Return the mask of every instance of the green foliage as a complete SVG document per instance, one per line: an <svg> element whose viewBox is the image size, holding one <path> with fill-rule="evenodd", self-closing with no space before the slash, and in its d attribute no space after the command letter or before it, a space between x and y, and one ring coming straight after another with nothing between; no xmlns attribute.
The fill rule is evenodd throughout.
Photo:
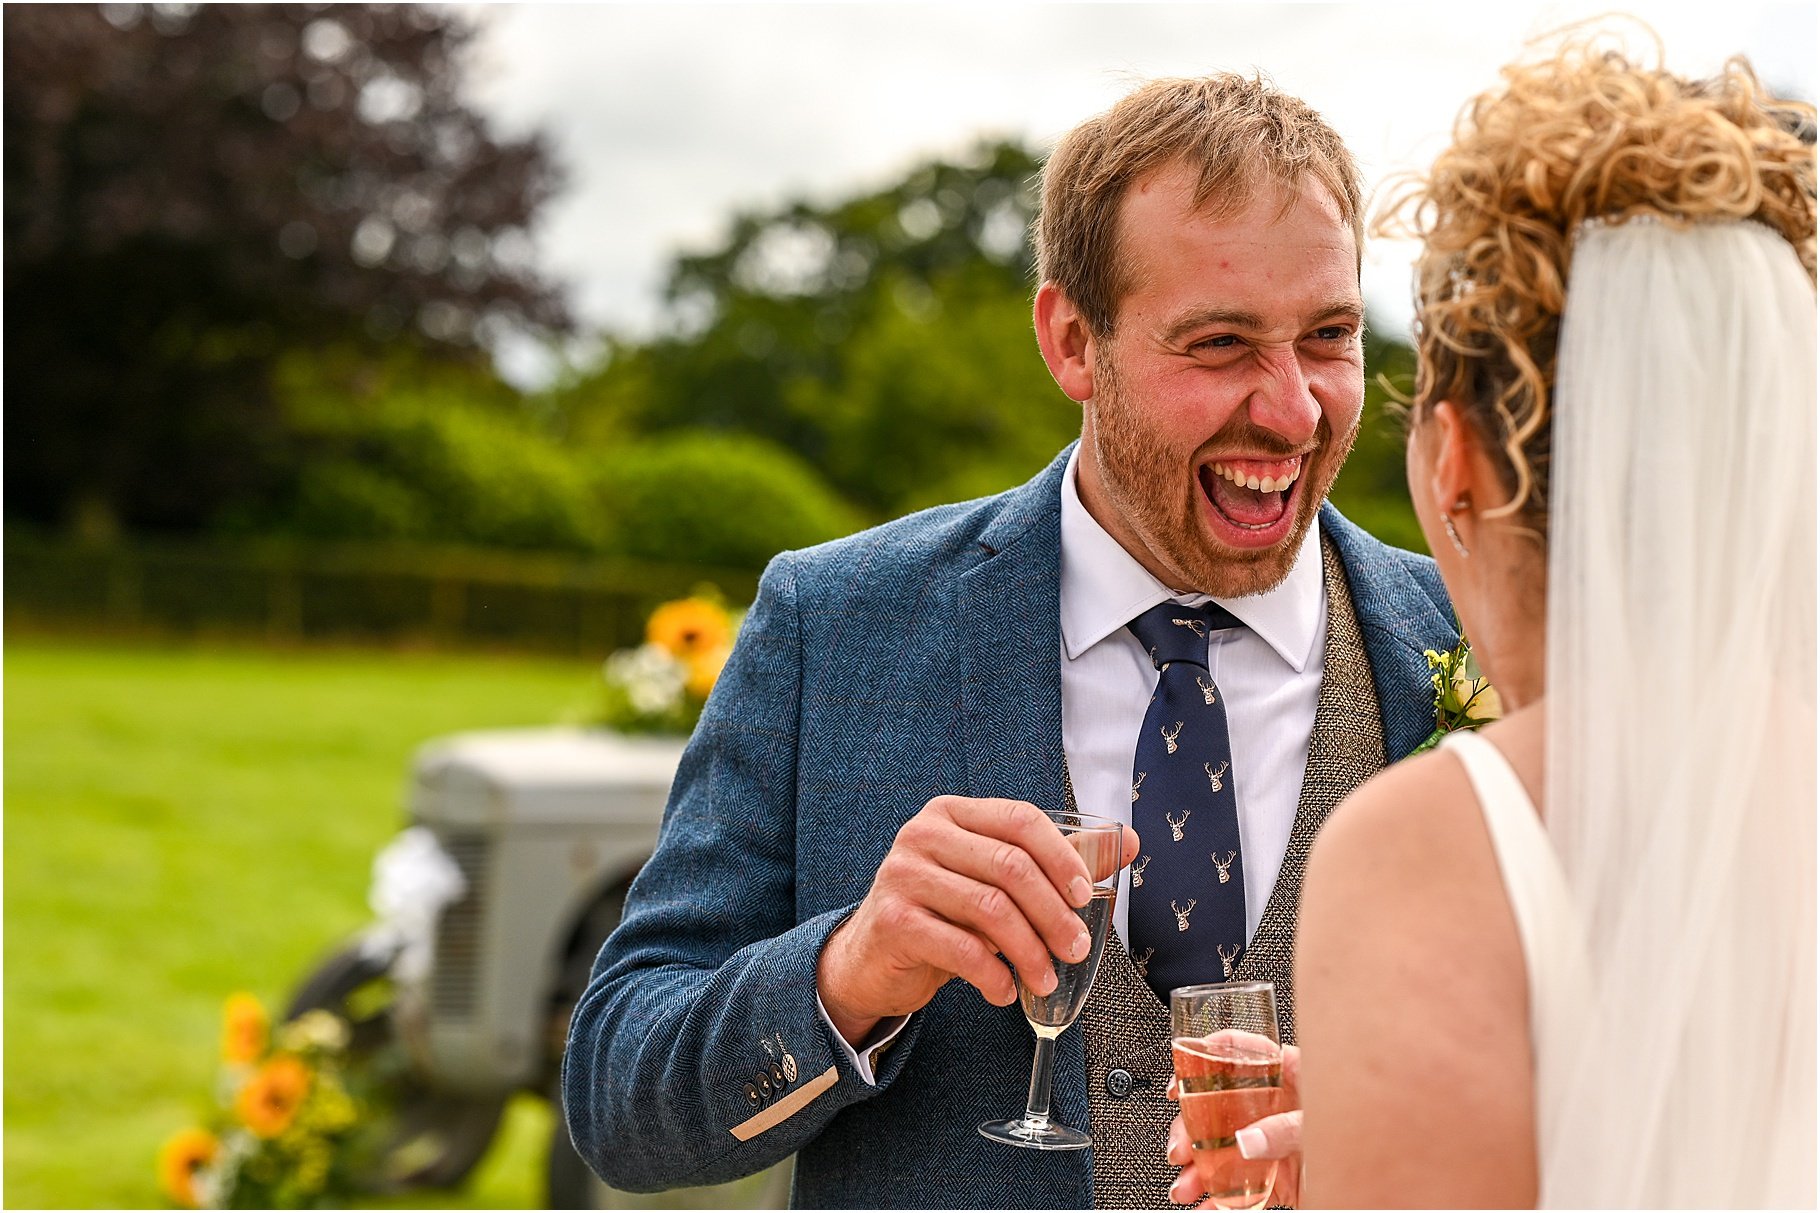
<svg viewBox="0 0 1820 1213"><path fill-rule="evenodd" d="M283 376L289 417L309 452L273 522L278 529L307 538L329 540L385 539L459 543L530 549L598 551L605 545L605 530L588 475L581 463L515 406L503 403L492 380L453 369L399 364L360 372L372 381L353 383L343 366L292 361Z"/></svg>
<svg viewBox="0 0 1820 1213"><path fill-rule="evenodd" d="M1348 518L1386 543L1424 554L1428 549L1409 500L1405 470L1405 428L1398 399L1413 389L1415 362L1413 349L1401 341L1368 332L1366 343L1366 399L1357 442L1329 497Z"/></svg>
<svg viewBox="0 0 1820 1213"><path fill-rule="evenodd" d="M806 546L850 533L864 524L864 518L834 494L803 460L770 442L748 435L687 433L650 438L621 448L598 464L599 492L610 520L609 548L618 554L652 561L744 569L760 567L779 551Z"/></svg>
<svg viewBox="0 0 1820 1213"><path fill-rule="evenodd" d="M943 272L927 283L895 271L880 284L892 302L843 344L841 374L834 383L804 377L791 384L787 398L800 424L821 434L826 454L821 464L831 483L853 498L892 514L1006 487L1027 479L1080 431L1080 410L1057 389L1039 356L1031 330L1029 293L1019 284L976 265Z"/></svg>
<svg viewBox="0 0 1820 1213"><path fill-rule="evenodd" d="M947 436L968 444L968 457L1001 458L1020 468L1031 463L1025 450L1048 440L1020 434L1021 448L996 449L1008 432L1000 420L957 426L954 417L1009 395L1008 411L1042 375L1031 338L1027 304L1031 258L1026 233L1034 207L1035 154L1013 142L984 143L966 158L922 164L891 186L827 206L797 202L766 215L739 215L720 249L676 260L667 289L668 333L646 344L617 346L601 369L561 394L573 433L656 433L691 428L742 432L769 439L826 470L836 487L869 513L894 513L912 488L949 474L953 448L932 460ZM958 366L969 358L981 364L976 374ZM908 434L919 439L908 448L892 443ZM893 418L867 415L883 408L901 412ZM887 373L907 381L892 388ZM963 320L975 305L985 314Z"/></svg>

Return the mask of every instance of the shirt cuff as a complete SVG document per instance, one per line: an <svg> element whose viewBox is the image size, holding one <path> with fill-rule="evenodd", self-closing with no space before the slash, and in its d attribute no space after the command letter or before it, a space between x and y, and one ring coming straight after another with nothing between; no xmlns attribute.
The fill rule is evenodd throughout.
<svg viewBox="0 0 1820 1213"><path fill-rule="evenodd" d="M835 1026L818 993L816 997L818 1012L837 1045L866 1084L876 1087L875 1067L885 1051L908 1024L908 1016L899 1016L881 1020L858 1047L850 1044Z"/></svg>

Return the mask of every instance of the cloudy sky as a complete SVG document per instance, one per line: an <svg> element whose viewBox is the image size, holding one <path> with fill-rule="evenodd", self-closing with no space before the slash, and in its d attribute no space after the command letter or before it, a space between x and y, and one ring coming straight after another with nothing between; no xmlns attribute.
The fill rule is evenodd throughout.
<svg viewBox="0 0 1820 1213"><path fill-rule="evenodd" d="M1390 172L1432 159L1464 99L1487 86L1529 37L1614 9L1614 3L1380 3L1366 4L676 4L463 6L481 25L470 69L473 100L507 133L545 130L569 173L569 189L550 209L538 238L540 261L566 283L583 324L633 334L650 331L666 264L677 251L712 246L736 209L761 209L801 195L830 200L887 183L924 157L961 152L983 134L1019 136L1045 148L1072 125L1108 106L1141 77L1259 69L1319 109L1353 148L1371 186ZM1732 53L1747 53L1770 85L1812 101L1819 94L1816 3L1633 4L1661 35L1671 69L1707 73ZM1366 252L1365 294L1379 323L1407 325L1409 249L1380 243ZM523 349L507 352L507 371L522 381L536 379L547 362Z"/></svg>

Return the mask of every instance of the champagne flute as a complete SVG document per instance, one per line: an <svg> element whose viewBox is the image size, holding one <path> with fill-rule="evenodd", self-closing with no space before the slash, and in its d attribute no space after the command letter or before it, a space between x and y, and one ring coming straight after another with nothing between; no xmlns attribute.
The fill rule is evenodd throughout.
<svg viewBox="0 0 1820 1213"><path fill-rule="evenodd" d="M1056 1038L1077 1019L1095 978L1113 918L1123 844L1123 827L1111 820L1059 809L1046 814L1082 857L1095 883L1089 905L1077 909L1091 940L1088 956L1073 964L1051 957L1058 984L1048 995L1037 994L1017 973L1018 1000L1035 1034L1036 1044L1025 1115L1017 1118L980 1124L978 1131L987 1138L1010 1145L1043 1150L1071 1150L1084 1148L1092 1142L1088 1133L1050 1121L1051 1090Z"/></svg>
<svg viewBox="0 0 1820 1213"><path fill-rule="evenodd" d="M1265 981L1186 986L1170 991L1172 1049L1181 1113L1195 1157L1193 1172L1207 1186L1210 1206L1227 1209L1256 1209L1266 1204L1278 1170L1277 1160L1245 1160L1237 1148L1236 1132L1260 1119L1285 1109L1281 1082L1282 1048L1279 1041L1273 985Z"/></svg>

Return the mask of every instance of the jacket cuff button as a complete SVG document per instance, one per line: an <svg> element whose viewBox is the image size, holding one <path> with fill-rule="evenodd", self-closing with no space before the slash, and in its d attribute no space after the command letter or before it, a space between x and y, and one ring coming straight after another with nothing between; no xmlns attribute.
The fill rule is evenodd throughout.
<svg viewBox="0 0 1820 1213"><path fill-rule="evenodd" d="M1108 1071L1104 1083L1106 1091L1115 1098L1123 1098L1129 1095L1133 1086L1133 1079L1129 1071L1121 1068L1115 1068Z"/></svg>

